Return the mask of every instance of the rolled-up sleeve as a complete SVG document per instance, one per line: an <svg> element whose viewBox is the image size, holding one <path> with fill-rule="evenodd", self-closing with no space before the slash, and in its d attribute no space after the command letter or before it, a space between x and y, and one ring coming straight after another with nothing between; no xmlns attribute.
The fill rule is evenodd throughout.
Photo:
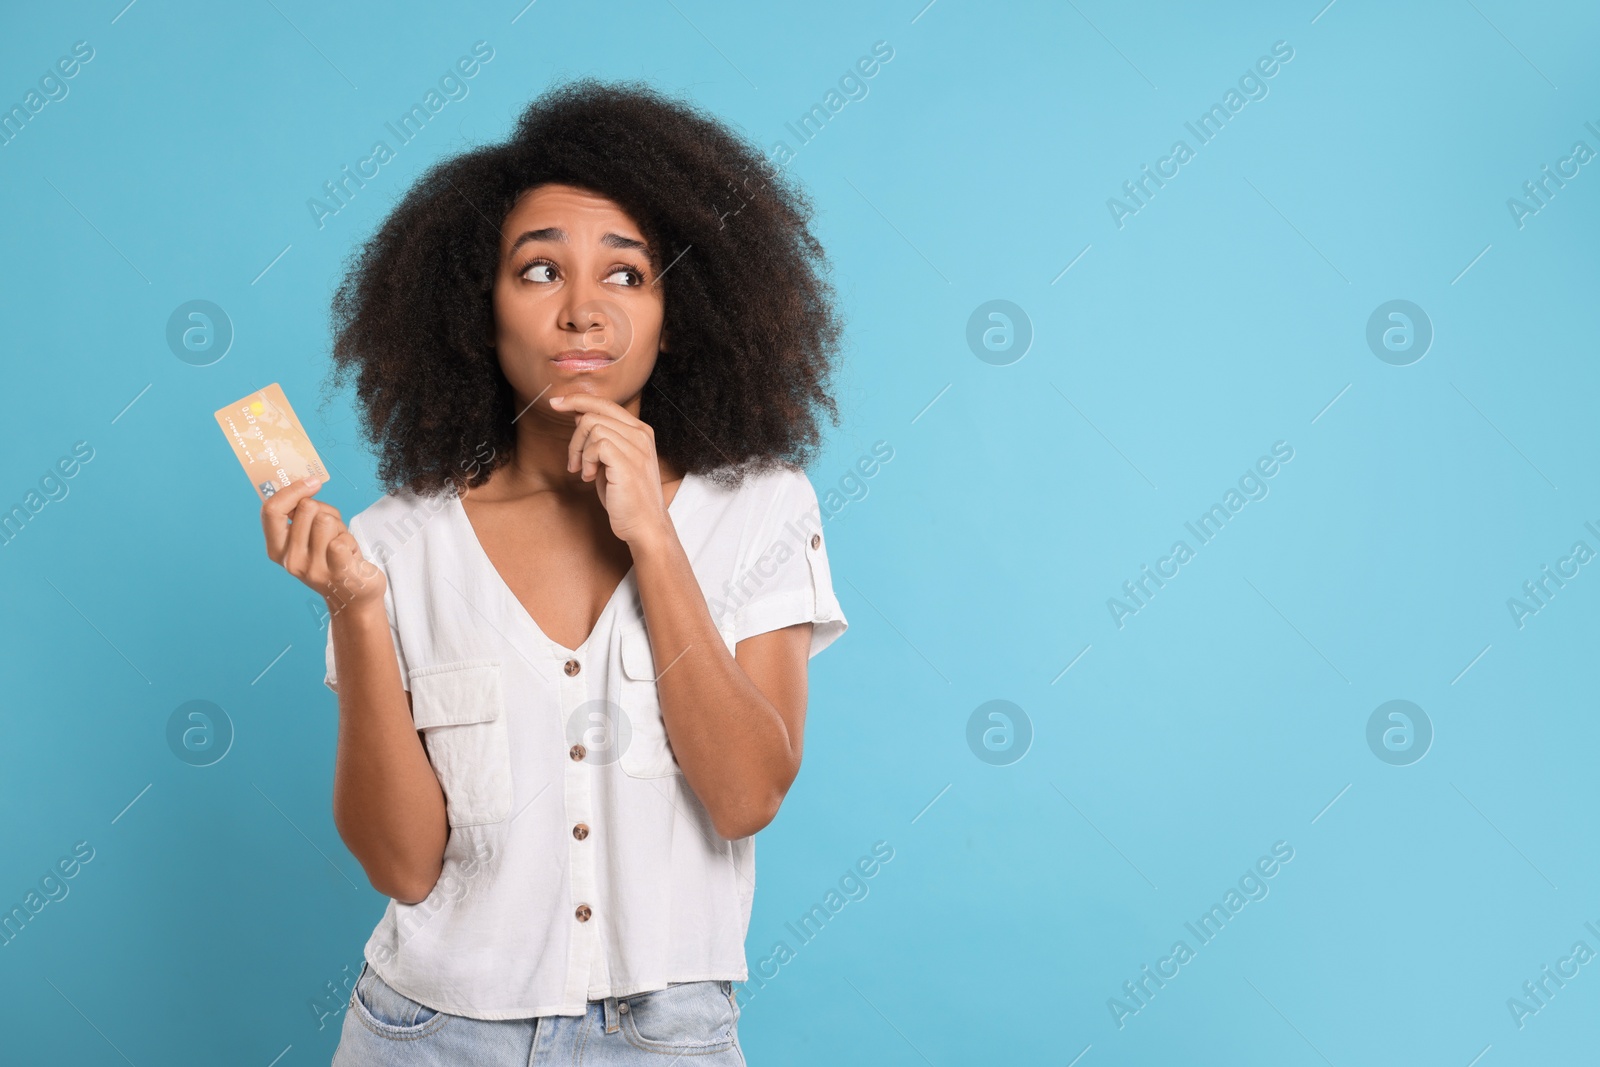
<svg viewBox="0 0 1600 1067"><path fill-rule="evenodd" d="M813 657L844 633L848 625L832 586L827 539L815 490L804 472L788 469L773 480L773 491L739 564L733 587L749 594L738 610L733 631L734 643L765 632L804 622L813 623L809 656Z"/></svg>

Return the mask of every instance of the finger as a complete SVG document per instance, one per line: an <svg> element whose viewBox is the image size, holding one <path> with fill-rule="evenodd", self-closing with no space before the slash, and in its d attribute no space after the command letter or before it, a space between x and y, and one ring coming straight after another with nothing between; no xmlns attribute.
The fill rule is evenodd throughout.
<svg viewBox="0 0 1600 1067"><path fill-rule="evenodd" d="M328 570L328 579L325 592L339 601L342 606L347 598L344 591L339 586L354 559L360 556L359 546L347 528L332 537L324 551L324 563Z"/></svg>
<svg viewBox="0 0 1600 1067"><path fill-rule="evenodd" d="M599 468L603 462L601 451L610 442L605 438L592 434L581 455L581 476L584 481L591 481L597 477ZM614 482L615 478L609 478L607 482Z"/></svg>
<svg viewBox="0 0 1600 1067"><path fill-rule="evenodd" d="M353 535L346 528L331 539L324 553L325 562L328 564L331 578L336 580L351 571L362 557L360 547Z"/></svg>
<svg viewBox="0 0 1600 1067"><path fill-rule="evenodd" d="M326 582L329 571L327 560L328 547L339 534L345 531L345 527L335 510L326 504L321 509L310 524L311 529L308 546L308 569L312 580L320 584Z"/></svg>
<svg viewBox="0 0 1600 1067"><path fill-rule="evenodd" d="M573 438L569 443L568 471L579 470L579 460L591 436L598 427L606 426L625 439L635 440L639 443L652 438L646 426L636 420L627 423L602 412L591 412L579 416Z"/></svg>
<svg viewBox="0 0 1600 1067"><path fill-rule="evenodd" d="M319 502L306 496L292 513L288 536L288 542L283 564L292 573L298 573L306 564L312 526L320 507Z"/></svg>
<svg viewBox="0 0 1600 1067"><path fill-rule="evenodd" d="M363 556L358 542L347 528L337 533L330 541L325 551L325 562L329 570L328 587L330 594L335 596L343 603L347 603L370 581L380 573L377 567Z"/></svg>
<svg viewBox="0 0 1600 1067"><path fill-rule="evenodd" d="M607 480L610 485L619 480L615 477L621 467L633 467L640 456L640 451L608 427L600 427L593 433L582 455L582 476L585 481L593 480L602 464L608 468ZM626 483L628 479L624 477L622 481Z"/></svg>
<svg viewBox="0 0 1600 1067"><path fill-rule="evenodd" d="M261 516L268 555L276 562L282 561L289 538L288 516L304 499L314 493L322 484L319 480L304 480L295 482L271 495L262 503Z"/></svg>
<svg viewBox="0 0 1600 1067"><path fill-rule="evenodd" d="M576 423L573 435L569 442L567 461L567 471L571 472L578 469L578 460L582 453L592 427L581 415Z"/></svg>
<svg viewBox="0 0 1600 1067"><path fill-rule="evenodd" d="M266 499L263 504L263 511L285 518L296 508L303 499L314 494L324 483L318 479L307 479L292 482L287 486L278 490Z"/></svg>
<svg viewBox="0 0 1600 1067"><path fill-rule="evenodd" d="M575 392L552 397L550 403L555 410L580 415L592 413L608 415L628 423L639 423L637 419L615 401L586 392Z"/></svg>

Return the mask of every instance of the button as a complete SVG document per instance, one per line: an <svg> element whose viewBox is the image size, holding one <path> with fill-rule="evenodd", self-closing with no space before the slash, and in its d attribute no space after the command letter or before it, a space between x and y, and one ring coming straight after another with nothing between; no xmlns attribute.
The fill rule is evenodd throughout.
<svg viewBox="0 0 1600 1067"><path fill-rule="evenodd" d="M588 921L592 914L590 907L587 904L579 905L574 914L579 922L584 922Z"/></svg>
<svg viewBox="0 0 1600 1067"><path fill-rule="evenodd" d="M627 1001L619 1001L617 1007L619 1013L627 1013L629 1010L629 1005Z"/></svg>
<svg viewBox="0 0 1600 1067"><path fill-rule="evenodd" d="M821 539L820 534L813 534L810 541L811 548L815 549L819 547L821 543Z"/></svg>
<svg viewBox="0 0 1600 1067"><path fill-rule="evenodd" d="M589 827L585 824L580 822L574 826L572 832L574 837L580 841L586 839L589 833Z"/></svg>
<svg viewBox="0 0 1600 1067"><path fill-rule="evenodd" d="M564 670L567 676L575 676L581 671L581 664L575 659L568 659L564 665Z"/></svg>
<svg viewBox="0 0 1600 1067"><path fill-rule="evenodd" d="M580 744L574 744L569 751L569 755L572 760L577 761L583 760L586 753L585 745Z"/></svg>

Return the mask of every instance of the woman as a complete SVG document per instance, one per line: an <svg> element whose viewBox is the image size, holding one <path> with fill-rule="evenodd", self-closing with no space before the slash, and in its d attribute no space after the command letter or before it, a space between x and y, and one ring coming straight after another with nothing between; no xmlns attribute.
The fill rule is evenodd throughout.
<svg viewBox="0 0 1600 1067"><path fill-rule="evenodd" d="M808 661L848 625L834 596L815 492L800 467L818 445L817 412L838 415L827 385L840 332L806 201L756 150L713 119L645 88L579 81L528 106L509 140L438 164L412 189L361 252L334 300L336 381L352 379L387 494L348 523L305 482L271 496L261 510L270 558L328 599L327 682L340 701L334 813L341 837L390 904L366 946L334 1064L666 1063L662 1055L742 1065L736 1027L754 880L754 834L771 821L800 767Z"/></svg>

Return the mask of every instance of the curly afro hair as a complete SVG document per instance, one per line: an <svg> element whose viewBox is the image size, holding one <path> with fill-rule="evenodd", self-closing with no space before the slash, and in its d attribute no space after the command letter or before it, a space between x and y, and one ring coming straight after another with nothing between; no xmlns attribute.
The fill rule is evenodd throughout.
<svg viewBox="0 0 1600 1067"><path fill-rule="evenodd" d="M806 466L819 444L818 411L840 422L829 387L840 334L823 248L808 229L813 209L804 193L750 143L692 105L666 98L645 84L580 80L554 88L527 106L507 141L480 147L432 165L354 256L333 298L333 384L355 380L362 429L379 456L378 476L385 487L422 493L475 487L512 457L516 403L496 357L492 292L500 255L500 228L520 193L547 182L573 185L612 199L640 225L664 288L664 327L672 340L642 391L640 418L654 428L657 455L683 471L705 474L726 488L738 485L748 473L778 465Z"/></svg>

